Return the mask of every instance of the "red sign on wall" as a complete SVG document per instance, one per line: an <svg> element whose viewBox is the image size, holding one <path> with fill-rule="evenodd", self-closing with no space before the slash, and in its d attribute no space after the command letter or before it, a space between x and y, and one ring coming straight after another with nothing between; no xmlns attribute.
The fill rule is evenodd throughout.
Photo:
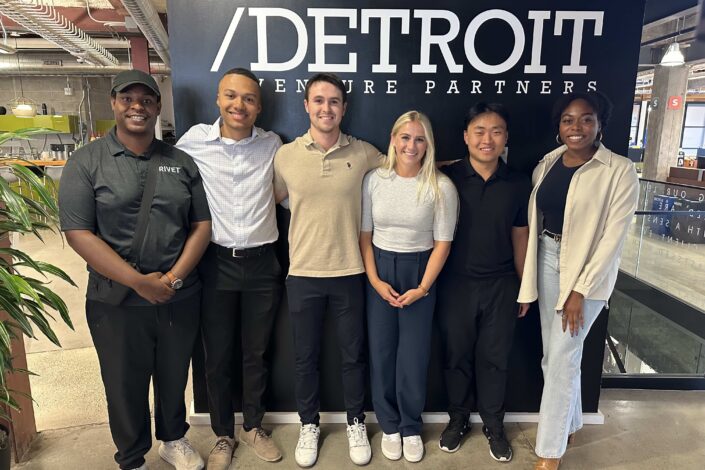
<svg viewBox="0 0 705 470"><path fill-rule="evenodd" d="M668 109L680 109L682 105L682 97L680 96L670 96L668 100Z"/></svg>

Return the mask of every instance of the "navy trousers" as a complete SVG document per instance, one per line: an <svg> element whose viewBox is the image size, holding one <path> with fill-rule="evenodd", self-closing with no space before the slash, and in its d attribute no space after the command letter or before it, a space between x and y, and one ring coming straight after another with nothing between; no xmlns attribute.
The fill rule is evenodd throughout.
<svg viewBox="0 0 705 470"><path fill-rule="evenodd" d="M399 433L403 436L421 435L422 415L424 409L433 317L436 294L435 286L431 287L427 296L402 309L393 307L380 296L367 282L367 309L372 397L374 409L382 430L387 434ZM374 247L375 261L379 278L388 283L400 294L417 287L421 281L431 252L401 253L387 251Z"/></svg>
<svg viewBox="0 0 705 470"><path fill-rule="evenodd" d="M296 371L296 384L295 391L298 410L302 424L320 424L319 375L319 360L325 315L334 316L337 326L337 338L340 349L343 390L348 424L353 424L355 419L364 423L365 416L364 411L366 364L365 352L363 274L325 278L302 277L289 275L286 280L289 309L294 335Z"/></svg>

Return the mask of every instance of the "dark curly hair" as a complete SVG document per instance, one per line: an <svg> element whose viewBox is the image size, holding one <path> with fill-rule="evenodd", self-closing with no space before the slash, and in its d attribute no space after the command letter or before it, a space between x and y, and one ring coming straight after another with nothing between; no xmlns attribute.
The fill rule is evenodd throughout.
<svg viewBox="0 0 705 470"><path fill-rule="evenodd" d="M552 115L552 121L554 128L558 128L560 122L561 116L567 107L574 101L580 99L584 100L590 105L597 116L600 124L600 130L604 131L607 127L612 111L613 106L611 102L605 95L597 91L585 93L583 92L576 92L564 95L554 104Z"/></svg>

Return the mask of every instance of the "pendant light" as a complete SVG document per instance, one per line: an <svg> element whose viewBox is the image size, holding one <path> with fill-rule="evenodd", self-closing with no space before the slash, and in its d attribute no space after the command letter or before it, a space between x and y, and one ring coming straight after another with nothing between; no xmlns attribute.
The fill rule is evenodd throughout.
<svg viewBox="0 0 705 470"><path fill-rule="evenodd" d="M33 118L37 113L37 104L32 100L23 96L23 88L19 54L17 56L18 69L20 86L20 96L15 98L9 103L12 113L17 117Z"/></svg>
<svg viewBox="0 0 705 470"><path fill-rule="evenodd" d="M681 19L677 19L677 33L674 39L674 42L668 46L667 50L662 59L659 65L670 67L684 65L685 63L685 58L676 39L680 33L679 23Z"/></svg>

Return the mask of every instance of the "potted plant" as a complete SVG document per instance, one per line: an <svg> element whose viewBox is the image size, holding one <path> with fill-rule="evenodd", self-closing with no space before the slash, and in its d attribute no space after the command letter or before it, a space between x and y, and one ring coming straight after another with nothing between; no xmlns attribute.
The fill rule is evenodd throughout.
<svg viewBox="0 0 705 470"><path fill-rule="evenodd" d="M54 321L56 312L64 323L73 329L66 303L49 287L50 276L60 278L74 286L76 285L64 271L53 265L32 259L27 253L6 245L0 245L0 310L7 313L0 322L0 418L9 421L9 409L19 410L15 391L8 389L6 378L8 374L30 372L13 366L13 354L11 340L25 335L34 339L40 334L45 336L53 343L60 347L60 343L49 322ZM36 236L42 240L41 230L56 230L58 226L58 207L52 191L46 188L41 178L28 168L17 164L10 164L10 168L21 184L30 189L27 195L19 194L5 178L0 178L0 240L7 238L11 232ZM32 135L50 133L49 129L28 128L12 132L0 133L0 145L11 139L27 139ZM0 469L9 469L9 438L7 428L0 431Z"/></svg>

